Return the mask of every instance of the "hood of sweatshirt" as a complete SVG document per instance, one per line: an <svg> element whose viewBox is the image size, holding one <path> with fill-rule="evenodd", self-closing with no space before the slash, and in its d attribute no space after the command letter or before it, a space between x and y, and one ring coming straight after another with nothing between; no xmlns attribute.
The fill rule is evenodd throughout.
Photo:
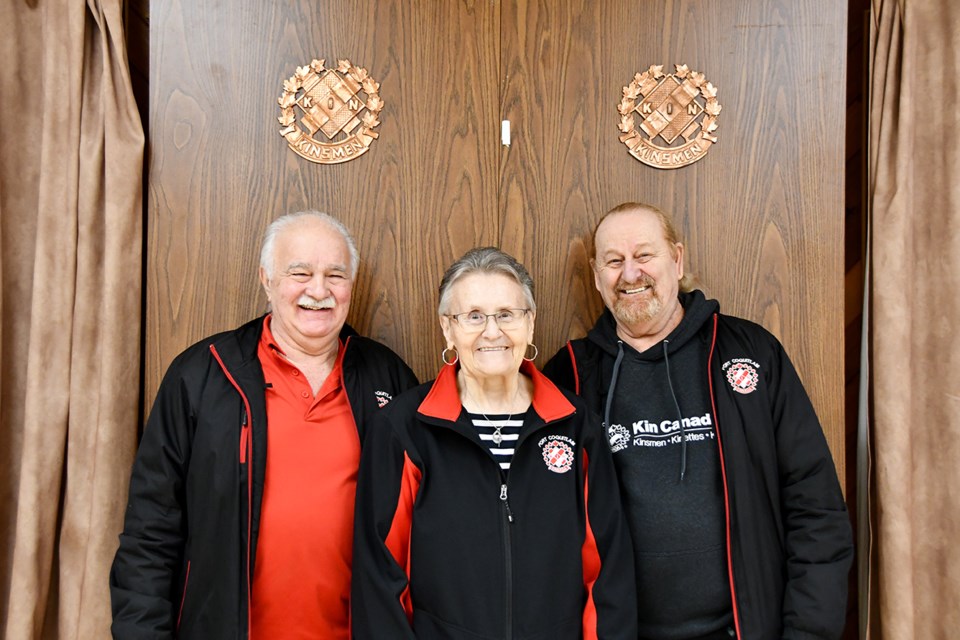
<svg viewBox="0 0 960 640"><path fill-rule="evenodd" d="M719 303L715 300L707 299L701 290L695 290L688 293L679 293L679 299L684 310L684 314L678 326L664 339L637 355L641 360L654 363L662 360L670 393L670 397L681 425L681 462L679 472L679 478L682 483L685 475L687 460L687 441L681 413L671 375L669 356L683 348L689 341L695 338L701 329L719 309ZM624 344L616 331L616 322L609 309L605 309L604 313L588 334L587 338L615 359L604 409L604 430L610 426L610 413L619 377L619 373L624 354Z"/></svg>
<svg viewBox="0 0 960 640"><path fill-rule="evenodd" d="M684 315L680 323L665 339L668 355L675 352L696 336L705 323L711 319L713 314L719 312L719 301L706 298L702 291L695 290L688 293L680 293L678 297L684 310ZM588 334L587 338L613 357L618 357L618 344L621 340L616 331L616 321L609 309L605 309L602 315ZM664 358L663 344L658 343L640 354L643 360L658 360Z"/></svg>

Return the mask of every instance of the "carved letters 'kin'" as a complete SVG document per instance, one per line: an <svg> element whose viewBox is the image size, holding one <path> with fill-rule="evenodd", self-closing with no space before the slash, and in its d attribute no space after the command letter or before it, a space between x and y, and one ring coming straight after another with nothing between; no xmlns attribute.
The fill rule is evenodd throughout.
<svg viewBox="0 0 960 640"><path fill-rule="evenodd" d="M338 60L336 69L326 69L324 59L316 59L306 66L298 67L295 74L283 82L283 92L278 99L281 111L278 120L281 126L280 134L286 139L290 148L301 157L316 163L335 164L349 161L365 153L379 134L372 130L380 124L379 115L384 105L378 93L380 84L368 76L367 69L354 66L349 60Z"/></svg>
<svg viewBox="0 0 960 640"><path fill-rule="evenodd" d="M722 107L716 99L717 90L701 73L691 70L685 65L675 65L675 74L664 74L662 65L652 65L646 71L636 74L632 82L623 88L623 96L618 106L620 139L636 159L652 167L670 169L686 166L704 157L712 144L716 142L717 119Z"/></svg>

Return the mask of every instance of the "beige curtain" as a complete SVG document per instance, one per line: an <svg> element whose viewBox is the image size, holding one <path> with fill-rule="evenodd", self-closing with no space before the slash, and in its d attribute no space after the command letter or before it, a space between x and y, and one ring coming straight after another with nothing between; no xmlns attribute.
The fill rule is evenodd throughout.
<svg viewBox="0 0 960 640"><path fill-rule="evenodd" d="M956 638L960 632L960 412L960 151L960 3L954 0L873 0L870 136L871 222L872 406L874 481L872 574L861 588L873 583L869 596L870 638L890 640Z"/></svg>
<svg viewBox="0 0 960 640"><path fill-rule="evenodd" d="M122 520L128 475L136 442L139 365L141 266L141 180L143 133L132 95L123 33L122 0L5 0L0 3L0 272L2 283L0 342L0 464L0 507L4 513L0 537L0 635L9 640L32 638L109 638L110 609L107 576Z"/></svg>

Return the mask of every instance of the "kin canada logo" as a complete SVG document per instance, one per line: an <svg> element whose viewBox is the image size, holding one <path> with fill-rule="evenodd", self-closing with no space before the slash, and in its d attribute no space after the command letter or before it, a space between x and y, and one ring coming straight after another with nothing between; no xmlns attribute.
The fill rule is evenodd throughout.
<svg viewBox="0 0 960 640"><path fill-rule="evenodd" d="M662 65L652 65L645 71L636 74L630 84L622 89L623 96L618 106L620 139L627 147L631 155L641 162L655 168L668 169L683 167L703 158L717 138L714 134L718 127L717 120L722 107L717 100L717 88L705 78L704 74L690 69L685 65L675 65L675 74L664 73Z"/></svg>
<svg viewBox="0 0 960 640"><path fill-rule="evenodd" d="M541 439L538 443L542 450L542 456L548 470L557 473L566 473L572 468L574 461L574 450L575 442L566 436L552 435Z"/></svg>
<svg viewBox="0 0 960 640"><path fill-rule="evenodd" d="M608 432L608 438L611 450L614 454L628 447L631 441L631 435L629 430L625 427L619 424L614 424L609 427Z"/></svg>
<svg viewBox="0 0 960 640"><path fill-rule="evenodd" d="M380 123L379 114L384 105L379 95L380 84L369 76L367 70L356 66L346 59L338 61L336 68L326 69L324 59L315 59L308 65L296 68L296 73L283 82L283 92L278 99L281 114L278 118L281 127L280 133L294 152L310 161L323 164L338 164L354 159L368 151L371 143L380 135L374 130Z"/></svg>
<svg viewBox="0 0 960 640"><path fill-rule="evenodd" d="M749 359L738 358L728 361L722 365L726 378L733 390L741 394L749 394L756 390L759 382L759 364Z"/></svg>

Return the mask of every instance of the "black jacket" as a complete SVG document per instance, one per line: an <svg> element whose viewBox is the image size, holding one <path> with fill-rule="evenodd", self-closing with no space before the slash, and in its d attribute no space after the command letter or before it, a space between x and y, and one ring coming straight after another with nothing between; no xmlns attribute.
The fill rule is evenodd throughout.
<svg viewBox="0 0 960 640"><path fill-rule="evenodd" d="M559 390L527 362L522 371L534 380L533 402L515 448L509 474L504 474L471 425L459 419L462 409L456 386L456 366L446 366L436 380L402 395L380 414L371 428L361 462L355 522L352 610L353 633L358 640L411 638L447 640L512 639L573 640L592 638L636 640L634 578L629 536L622 518L613 463L597 418L573 395Z"/></svg>
<svg viewBox="0 0 960 640"><path fill-rule="evenodd" d="M790 361L778 340L760 325L716 312L700 329L710 347L708 367L710 394L721 461L727 519L727 552L736 629L741 640L840 638L845 623L848 575L853 556L851 528L831 455L815 412ZM603 414L618 349L614 317L606 310L586 338L568 342L545 366L544 373L559 384L579 393L591 409ZM680 296L688 305L691 299L684 296L703 296L698 291Z"/></svg>
<svg viewBox="0 0 960 640"><path fill-rule="evenodd" d="M172 362L163 380L144 432L132 473L124 527L110 576L113 623L114 638L247 638L250 585L253 577L266 463L267 432L264 376L257 353L263 322L262 317L235 330L218 334L189 347ZM414 373L389 348L359 336L346 325L340 335L345 344L343 382L362 441L371 415L394 395L416 384Z"/></svg>

